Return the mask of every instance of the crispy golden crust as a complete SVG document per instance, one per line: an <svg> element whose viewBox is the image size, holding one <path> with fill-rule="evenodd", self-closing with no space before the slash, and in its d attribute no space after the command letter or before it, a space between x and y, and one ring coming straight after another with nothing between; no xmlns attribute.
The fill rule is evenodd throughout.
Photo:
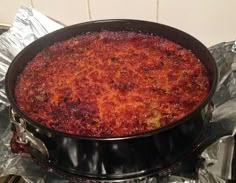
<svg viewBox="0 0 236 183"><path fill-rule="evenodd" d="M207 95L209 90L209 83L206 71L203 66L191 52L172 42L162 38L155 36L131 32L117 32L101 31L103 32L90 33L83 35L79 35L70 39L53 45L39 53L25 68L18 78L15 90L15 95L17 103L21 110L32 119L54 129L72 134L91 136L117 136L141 133L158 128L162 127L179 119L195 109Z"/></svg>

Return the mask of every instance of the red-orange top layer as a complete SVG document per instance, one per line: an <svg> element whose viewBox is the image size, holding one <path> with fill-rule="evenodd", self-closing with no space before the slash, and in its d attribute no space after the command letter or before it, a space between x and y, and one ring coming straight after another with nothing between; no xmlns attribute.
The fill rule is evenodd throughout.
<svg viewBox="0 0 236 183"><path fill-rule="evenodd" d="M209 90L209 81L204 67L192 53L171 41L155 36L131 32L116 32L102 31L78 36L62 42L56 43L38 54L25 68L18 78L15 90L15 95L17 103L21 110L32 119L49 127L54 129L72 134L87 136L117 136L141 133L162 127L168 124L172 123L181 118L195 109L207 95Z"/></svg>

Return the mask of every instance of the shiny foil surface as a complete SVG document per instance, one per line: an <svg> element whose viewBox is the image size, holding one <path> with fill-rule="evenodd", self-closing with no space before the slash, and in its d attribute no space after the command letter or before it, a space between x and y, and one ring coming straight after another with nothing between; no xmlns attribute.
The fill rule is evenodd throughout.
<svg viewBox="0 0 236 183"><path fill-rule="evenodd" d="M8 66L17 54L26 46L38 38L48 33L63 27L63 25L52 19L33 9L25 7L21 7L18 11L14 22L11 28L0 36L0 122L0 176L5 176L11 174L20 175L27 183L56 182L60 183L69 182L83 182L94 183L97 181L92 181L77 179L73 179L67 180L63 177L58 175L51 169L41 167L27 154L12 153L10 147L10 142L12 135L11 128L8 117L8 106L9 104L5 94L4 81ZM183 177L172 175L162 178L143 178L128 182L130 183L134 182L147 183L165 182L174 183L195 183L199 182L204 183L225 183L233 178L232 175L232 171L235 170L233 166L235 150L235 141L234 134L231 136L223 137L206 149L201 155L202 159L198 173L198 178L196 179ZM236 42L232 41L233 42L221 43L210 48L209 49L216 61L219 69L219 82L217 90L213 98L213 101L215 105L212 122L227 119L236 121L236 46Z"/></svg>

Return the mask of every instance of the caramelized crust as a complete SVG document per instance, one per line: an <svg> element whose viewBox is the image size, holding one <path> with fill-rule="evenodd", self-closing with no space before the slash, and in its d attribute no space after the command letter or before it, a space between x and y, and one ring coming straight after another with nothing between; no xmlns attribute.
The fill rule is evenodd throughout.
<svg viewBox="0 0 236 183"><path fill-rule="evenodd" d="M118 136L142 133L148 131L163 127L178 120L195 109L207 95L209 90L209 82L206 71L203 66L199 61L191 52L168 40L155 36L131 32L116 32L102 31L80 35L65 41L57 43L45 49L36 56L25 68L18 78L15 90L15 95L17 103L21 110L32 119L50 128L72 134L87 136Z"/></svg>

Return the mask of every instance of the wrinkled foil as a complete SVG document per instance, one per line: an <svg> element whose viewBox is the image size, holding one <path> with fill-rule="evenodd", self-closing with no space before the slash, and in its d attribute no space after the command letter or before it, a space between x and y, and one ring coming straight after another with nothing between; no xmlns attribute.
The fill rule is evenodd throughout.
<svg viewBox="0 0 236 183"><path fill-rule="evenodd" d="M12 26L7 32L0 35L0 122L0 177L12 174L22 176L23 180L28 183L41 183L45 182L58 183L64 183L69 182L72 180L67 180L61 176L57 175L51 170L40 166L27 154L16 154L11 152L10 147L10 141L12 136L11 127L9 123L7 106L9 105L5 92L4 83L4 79L9 65L14 58L22 49L35 40L48 33L63 27L62 24L52 19L33 9L25 7L21 7L17 13L15 20ZM164 178L151 178L147 180L140 180L134 182L147 183L165 182L174 183L225 183L231 179L233 169L232 165L235 149L235 140L234 135L221 138L205 150L201 156L203 160L198 172L198 179L194 179L172 175ZM210 48L209 49L217 63L219 71L219 82L217 90L213 98L215 108L212 121L215 122L222 119L227 119L236 120L236 47L236 42L228 42L226 43L221 43ZM75 180L78 182L97 182L95 181Z"/></svg>

